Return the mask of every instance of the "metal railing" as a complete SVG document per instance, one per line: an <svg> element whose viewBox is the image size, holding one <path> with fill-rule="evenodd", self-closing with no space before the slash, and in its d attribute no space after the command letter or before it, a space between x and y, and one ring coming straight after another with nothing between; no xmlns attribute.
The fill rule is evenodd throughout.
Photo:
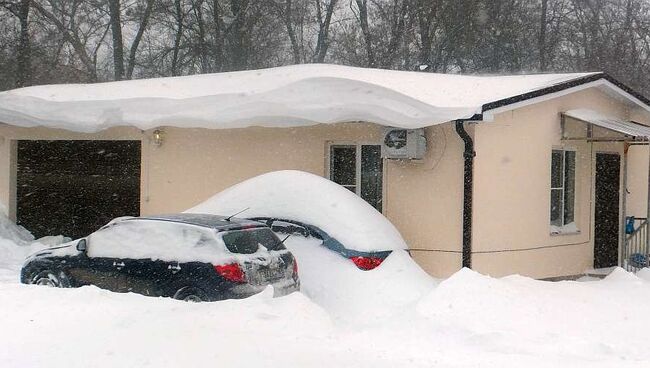
<svg viewBox="0 0 650 368"><path fill-rule="evenodd" d="M638 227L630 234L626 234L625 243L623 250L623 266L627 271L634 272L646 267L650 267L650 250L648 247L648 219L638 219L641 221Z"/></svg>

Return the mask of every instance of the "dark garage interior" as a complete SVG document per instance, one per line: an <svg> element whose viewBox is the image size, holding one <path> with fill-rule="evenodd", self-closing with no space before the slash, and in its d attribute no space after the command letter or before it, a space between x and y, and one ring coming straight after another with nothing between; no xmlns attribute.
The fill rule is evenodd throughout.
<svg viewBox="0 0 650 368"><path fill-rule="evenodd" d="M141 141L59 140L55 141L37 140L19 140L17 146L17 223L31 231L36 238L51 235L63 235L73 238L83 237L96 230L117 216L138 216L140 208L140 187Z"/></svg>

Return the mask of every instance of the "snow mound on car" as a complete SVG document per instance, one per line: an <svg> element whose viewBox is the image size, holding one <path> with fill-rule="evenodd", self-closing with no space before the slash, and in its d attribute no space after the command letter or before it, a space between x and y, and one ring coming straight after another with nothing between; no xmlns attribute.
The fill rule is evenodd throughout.
<svg viewBox="0 0 650 368"><path fill-rule="evenodd" d="M370 323L402 313L409 306L413 308L421 297L428 294L435 285L434 280L419 267L406 251L393 251L380 266L370 271L363 271L357 268L353 262L322 246L320 240L297 235L289 238L285 241L287 247L297 259L299 267L299 274L301 281L301 291L331 314L334 318L357 323Z"/></svg>
<svg viewBox="0 0 650 368"><path fill-rule="evenodd" d="M221 192L185 212L225 215L234 214L247 208L241 217L275 217L298 221L317 226L349 248L360 251L372 251L406 249L407 245L395 227L379 212L358 196L341 186L317 175L300 171L287 170L267 173L244 181Z"/></svg>

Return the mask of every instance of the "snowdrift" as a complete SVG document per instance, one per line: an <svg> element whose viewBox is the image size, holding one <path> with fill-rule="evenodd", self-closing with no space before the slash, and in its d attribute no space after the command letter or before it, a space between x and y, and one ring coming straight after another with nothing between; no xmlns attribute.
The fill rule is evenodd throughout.
<svg viewBox="0 0 650 368"><path fill-rule="evenodd" d="M248 208L239 216L248 218L261 216L282 218L299 221L317 226L338 240L348 248L360 251L368 251L406 249L407 245L395 227L380 213L358 196L341 186L325 178L306 172L291 170L283 170L265 174L246 180L219 193L185 212L224 215L234 214Z"/></svg>
<svg viewBox="0 0 650 368"><path fill-rule="evenodd" d="M517 276L496 279L463 269L441 284L420 301L418 308L406 305L397 315L365 319L361 325L352 319L338 320L300 293L273 299L269 290L248 299L196 304L132 294L113 293L90 287L75 289L57 289L0 282L0 324L7 333L0 334L0 367L87 367L90 361L93 367L172 367L214 365L245 367L284 367L291 365L302 367L463 367L526 368L559 367L575 368L648 367L650 362L647 338L650 315L646 312L650 301L650 283L619 269L606 280L585 282L545 282Z"/></svg>
<svg viewBox="0 0 650 368"><path fill-rule="evenodd" d="M12 279L18 277L18 273L25 259L31 254L47 247L57 245L69 240L62 236L50 236L37 239L25 228L16 224L7 218L6 213L6 207L0 202L0 281Z"/></svg>
<svg viewBox="0 0 650 368"><path fill-rule="evenodd" d="M362 121L407 128L417 128L469 117L480 112L484 104L586 76L595 73L549 74L509 76L470 76L396 71L317 64L309 64L258 70L154 79L88 84L50 85L24 88L0 93L0 121L17 126L45 126L83 132L94 132L114 126L132 126L143 129L165 126L217 128L232 128L254 126L285 127L327 123Z"/></svg>

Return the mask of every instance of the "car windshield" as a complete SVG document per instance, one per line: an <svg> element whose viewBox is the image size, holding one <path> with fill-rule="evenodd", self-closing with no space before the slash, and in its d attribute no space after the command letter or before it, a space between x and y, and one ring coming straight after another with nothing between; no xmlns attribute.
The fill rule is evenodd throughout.
<svg viewBox="0 0 650 368"><path fill-rule="evenodd" d="M230 231L223 234L222 238L228 250L233 253L246 254L251 254L256 252L261 244L263 246L269 250L277 250L284 249L283 245L276 235L269 228L253 228L255 229L250 229Z"/></svg>

